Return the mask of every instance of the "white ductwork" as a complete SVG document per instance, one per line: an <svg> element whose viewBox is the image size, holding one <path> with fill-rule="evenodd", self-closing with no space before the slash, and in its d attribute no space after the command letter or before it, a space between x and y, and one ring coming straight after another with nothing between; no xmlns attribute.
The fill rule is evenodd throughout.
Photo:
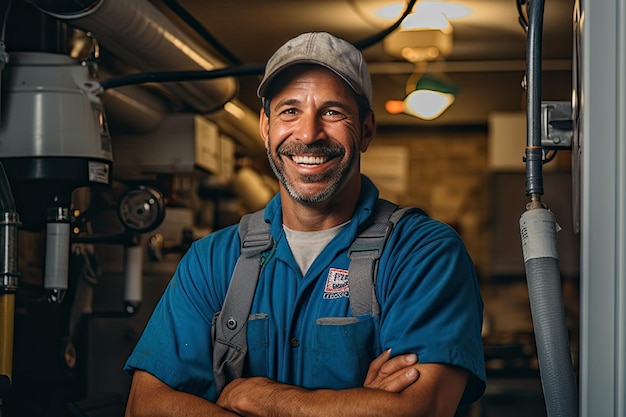
<svg viewBox="0 0 626 417"><path fill-rule="evenodd" d="M140 86L127 86L108 90L103 95L102 101L104 105L110 128L116 132L142 134L151 132L158 128L169 111L168 105L165 99Z"/></svg>
<svg viewBox="0 0 626 417"><path fill-rule="evenodd" d="M65 21L72 25L91 32L104 47L125 63L145 72L166 71L178 71L211 70L224 67L224 63L188 36L147 0L105 0L95 1L88 7L81 7L84 10L59 12L60 6L53 10L49 1L42 0L32 2L43 12ZM203 81L166 83L165 87L171 90L174 94L200 113L206 113L222 107L224 103L236 95L238 87L236 78L229 77Z"/></svg>
<svg viewBox="0 0 626 417"><path fill-rule="evenodd" d="M252 110L235 98L219 110L206 115L208 119L214 121L219 127L221 131L231 137L245 148L247 154L255 159L257 158L266 159L266 151L259 130L259 113Z"/></svg>
<svg viewBox="0 0 626 417"><path fill-rule="evenodd" d="M102 98L110 128L117 133L132 134L145 134L156 130L170 111L170 105L167 98L154 89L136 85L128 85L104 91ZM108 79L113 75L105 69L99 67L98 73L99 79Z"/></svg>

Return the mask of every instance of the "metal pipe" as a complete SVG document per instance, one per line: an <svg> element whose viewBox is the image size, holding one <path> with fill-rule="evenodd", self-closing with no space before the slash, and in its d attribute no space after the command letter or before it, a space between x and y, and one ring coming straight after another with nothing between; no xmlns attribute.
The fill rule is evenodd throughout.
<svg viewBox="0 0 626 417"><path fill-rule="evenodd" d="M544 0L531 0L529 7L529 21L526 56L527 60L527 69L526 73L527 81L526 87L527 97L527 142L525 159L526 165L526 195L531 196L531 200L540 200L540 196L544 193L543 187L542 168L541 125L541 96L542 86L541 79L542 61L542 36L544 5Z"/></svg>
<svg viewBox="0 0 626 417"><path fill-rule="evenodd" d="M0 295L0 400L8 394L11 389L12 371L13 351L14 329L15 295L13 292Z"/></svg>
<svg viewBox="0 0 626 417"><path fill-rule="evenodd" d="M69 203L67 207L63 206L48 208L48 221L46 227L46 245L44 279L44 286L48 294L48 301L52 303L61 303L68 288L69 272L70 226Z"/></svg>
<svg viewBox="0 0 626 417"><path fill-rule="evenodd" d="M11 390L14 330L15 294L17 289L19 276L18 267L18 240L20 223L19 216L15 209L16 205L13 197L8 179L3 168L0 163L0 203L3 213L0 222L0 248L1 252L0 265L0 384L0 400Z"/></svg>
<svg viewBox="0 0 626 417"><path fill-rule="evenodd" d="M124 247L124 302L126 312L130 315L136 314L143 300L143 293L142 289L143 279L143 254L145 250L144 246L138 244Z"/></svg>
<svg viewBox="0 0 626 417"><path fill-rule="evenodd" d="M540 199L544 192L542 175L543 153L541 142L541 79L542 33L544 6L544 0L531 0L529 6L529 15L527 45L527 123L526 170L526 195L530 196L530 201L520 219L520 229L528 289L543 391L548 417L574 417L578 415L578 401L576 380L573 368L565 316L556 245L556 235L558 228L554 214L547 209Z"/></svg>

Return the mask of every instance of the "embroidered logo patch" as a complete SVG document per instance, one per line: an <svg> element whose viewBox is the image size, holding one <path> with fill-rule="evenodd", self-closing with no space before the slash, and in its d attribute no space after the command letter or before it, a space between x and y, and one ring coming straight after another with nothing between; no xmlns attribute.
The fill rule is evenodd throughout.
<svg viewBox="0 0 626 417"><path fill-rule="evenodd" d="M323 297L325 299L336 299L349 296L348 271L334 268L330 268L327 278L324 292Z"/></svg>

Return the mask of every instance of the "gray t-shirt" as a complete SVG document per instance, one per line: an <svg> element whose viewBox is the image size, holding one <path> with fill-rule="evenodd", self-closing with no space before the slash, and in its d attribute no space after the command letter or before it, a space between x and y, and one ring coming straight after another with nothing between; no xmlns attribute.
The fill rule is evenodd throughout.
<svg viewBox="0 0 626 417"><path fill-rule="evenodd" d="M347 225L350 221L331 228L317 231L298 231L290 229L283 225L286 237L292 252L303 276L304 276L309 268L316 258L330 241L336 236L343 227Z"/></svg>

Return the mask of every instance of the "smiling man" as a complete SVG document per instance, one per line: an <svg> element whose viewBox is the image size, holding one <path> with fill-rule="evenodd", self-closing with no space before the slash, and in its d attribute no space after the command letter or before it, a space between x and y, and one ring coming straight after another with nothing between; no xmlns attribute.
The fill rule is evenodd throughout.
<svg viewBox="0 0 626 417"><path fill-rule="evenodd" d="M241 252L237 226L225 228L195 242L184 257L125 367L133 377L126 416L222 416L453 416L458 407L479 399L486 388L481 338L482 304L473 264L457 234L450 227L414 210L403 216L394 227L378 263L374 293L378 308L363 313L355 310L352 304L349 247L375 216L378 205L378 189L360 170L360 154L366 151L375 135L371 80L361 53L348 42L326 33L305 33L285 43L269 60L257 93L264 103L260 115L260 128L270 163L280 183L280 190L262 213L274 243L261 257L261 267L247 325L247 353L241 377L229 378L214 374L212 328L217 314L223 309L230 279Z"/></svg>
<svg viewBox="0 0 626 417"><path fill-rule="evenodd" d="M260 119L260 127L270 163L281 184L281 190L285 195L282 199L283 213L294 214L307 212L302 219L288 217L283 219L285 226L304 231L324 229L348 221L351 217L360 192L361 177L360 170L360 153L366 150L374 135L374 117L371 111L361 118L358 101L348 85L332 71L320 65L303 64L283 70L281 79L274 81L273 89L279 91L266 100ZM312 221L309 215L313 215L322 225Z"/></svg>

